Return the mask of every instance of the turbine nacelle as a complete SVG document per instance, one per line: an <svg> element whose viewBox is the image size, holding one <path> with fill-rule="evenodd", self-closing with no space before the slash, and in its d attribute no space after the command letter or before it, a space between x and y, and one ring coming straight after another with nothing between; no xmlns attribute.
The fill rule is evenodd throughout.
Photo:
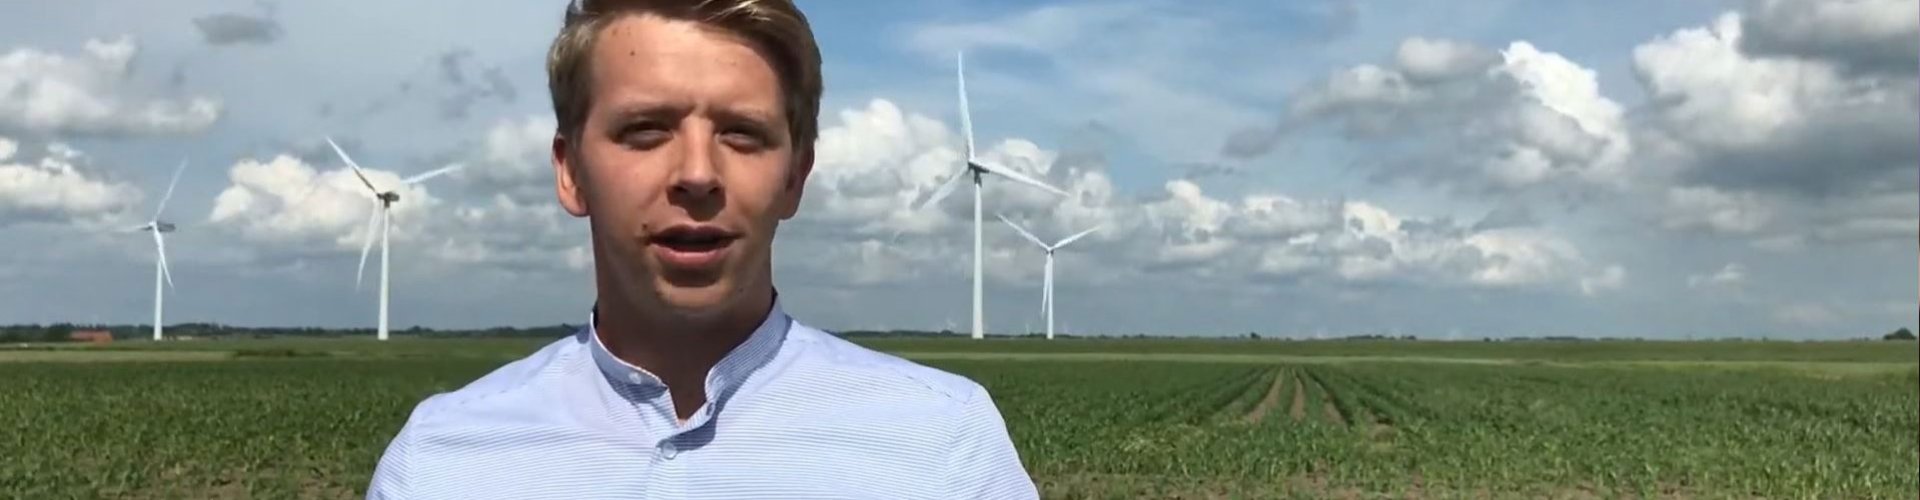
<svg viewBox="0 0 1920 500"><path fill-rule="evenodd" d="M400 201L400 194L396 191L388 191L377 194L376 198L386 205L391 205Z"/></svg>

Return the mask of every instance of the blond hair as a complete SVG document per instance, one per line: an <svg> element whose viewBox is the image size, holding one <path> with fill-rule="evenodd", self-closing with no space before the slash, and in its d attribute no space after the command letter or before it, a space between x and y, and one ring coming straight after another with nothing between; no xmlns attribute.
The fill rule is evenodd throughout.
<svg viewBox="0 0 1920 500"><path fill-rule="evenodd" d="M649 14L671 19L698 22L746 38L768 56L780 81L789 132L795 151L811 151L817 132L818 109L823 89L820 52L807 20L791 0L572 0L567 7L562 28L550 48L547 61L550 92L560 134L577 140L591 104L590 54L603 28L624 15Z"/></svg>

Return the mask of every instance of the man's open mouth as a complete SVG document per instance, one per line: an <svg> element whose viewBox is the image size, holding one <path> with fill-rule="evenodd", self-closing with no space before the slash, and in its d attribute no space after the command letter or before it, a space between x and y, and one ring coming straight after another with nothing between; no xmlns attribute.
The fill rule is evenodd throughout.
<svg viewBox="0 0 1920 500"><path fill-rule="evenodd" d="M738 234L713 226L676 226L650 237L650 242L676 252L696 253L716 250L724 247L737 238Z"/></svg>

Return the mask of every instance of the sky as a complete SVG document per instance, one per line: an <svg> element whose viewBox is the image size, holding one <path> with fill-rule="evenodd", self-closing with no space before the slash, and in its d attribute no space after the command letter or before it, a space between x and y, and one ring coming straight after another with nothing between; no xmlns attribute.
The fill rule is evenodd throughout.
<svg viewBox="0 0 1920 500"><path fill-rule="evenodd" d="M829 329L967 329L970 323L971 197L962 191L920 211L911 206L963 165L954 69L962 51L980 155L1067 190L1065 198L996 178L986 179L986 324L993 334L1041 331L1041 250L991 214L1004 215L1046 241L1099 228L1055 254L1058 330L1080 335L1246 335L1305 338L1381 333L1439 339L1551 335L1848 339L1914 326L1920 290L1920 0L1621 0L1570 2L1408 0L932 2L801 2L822 47L826 85L817 160L799 215L780 229L774 267L783 307L805 323ZM459 165L454 173L403 187L392 217L392 323L396 329L580 324L594 301L585 223L558 207L546 152L554 124L542 61L566 2L554 0L39 2L0 0L0 271L0 323L150 322L155 244L135 228L152 219L177 165L186 165L160 219L169 223L167 321L370 329L377 313L377 254L359 285L355 275L374 205L324 140L334 138L384 187L419 173Z"/></svg>

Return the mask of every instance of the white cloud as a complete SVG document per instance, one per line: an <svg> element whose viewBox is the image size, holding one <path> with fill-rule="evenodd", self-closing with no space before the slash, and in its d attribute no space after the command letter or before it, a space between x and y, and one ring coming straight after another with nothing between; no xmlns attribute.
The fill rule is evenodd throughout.
<svg viewBox="0 0 1920 500"><path fill-rule="evenodd" d="M1583 275L1602 273L1588 288L1608 286L1607 270L1590 265L1568 241L1536 228L1510 228L1476 231L1442 220L1406 217L1365 201L1303 200L1257 189L1233 198L1218 198L1190 180L1171 180L1144 199L1120 196L1100 165L1063 165L1060 155L1026 140L1012 139L993 145L983 156L1061 187L1074 195L1063 199L998 178L987 179L985 197L989 213L1006 213L1046 240L1100 225L1104 228L1067 251L1080 256L1062 260L1062 266L1087 266L1088 272L1062 271L1063 279L1133 282L1164 276L1218 279L1221 286L1262 286L1274 280L1304 280L1338 288L1343 283L1380 282L1473 287L1579 287ZM939 206L916 212L909 206L960 167L956 136L941 123L879 100L839 113L839 123L823 128L814 176L810 180L806 204L792 229L783 229L783 238L810 249L804 264L823 279L854 285L892 284L937 275L965 276L971 250L971 197L964 185ZM1036 249L987 216L988 264L999 279L1025 279Z"/></svg>
<svg viewBox="0 0 1920 500"><path fill-rule="evenodd" d="M144 98L128 87L131 63L138 49L130 37L108 40L88 40L81 55L65 55L29 48L18 48L0 55L0 129L18 129L36 133L98 135L155 135L193 133L206 129L219 118L222 107L219 101L204 97L174 99Z"/></svg>
<svg viewBox="0 0 1920 500"><path fill-rule="evenodd" d="M555 196L552 179L551 146L557 124L550 115L535 115L516 120L500 120L489 129L474 156L454 163L464 167L458 177L469 183L471 188L489 192L501 192L521 202L553 201Z"/></svg>
<svg viewBox="0 0 1920 500"><path fill-rule="evenodd" d="M359 179L345 165L332 170L321 171L290 155L283 154L267 160L243 159L230 168L228 175L230 185L217 195L209 219L213 224L233 231L243 239L257 243L303 249L317 243L334 249L358 252L369 233L369 222L376 210L375 202ZM393 206L391 240L408 242L421 236L424 217L438 213L428 210L441 202L419 185L404 185L399 174L377 169L366 169L366 176L377 186L400 193L400 201Z"/></svg>
<svg viewBox="0 0 1920 500"><path fill-rule="evenodd" d="M1628 182L1627 161L1634 149L1621 106L1599 92L1596 73L1557 54L1540 50L1526 41L1517 41L1496 52L1457 40L1410 38L1400 44L1393 67L1362 64L1338 71L1295 93L1286 116L1274 129L1242 131L1229 140L1224 154L1240 158L1264 154L1308 128L1337 127L1350 139L1369 142L1370 166L1386 177L1406 177L1467 192L1515 192L1542 189L1576 192L1594 188L1621 188Z"/></svg>
<svg viewBox="0 0 1920 500"><path fill-rule="evenodd" d="M481 269L541 272L574 272L591 267L583 229L561 209L552 194L551 170L535 164L533 142L551 139L551 122L536 118L497 124L470 155L448 165L465 167L447 176L415 184L402 184L402 174L376 169L364 170L373 185L399 192L400 199L393 207L390 235L395 252L410 252L427 257L423 262L444 269ZM229 185L216 197L209 221L263 250L263 259L291 259L310 256L356 256L371 234L377 234L375 202L359 179L343 164L324 171L285 153L268 160L244 159L229 169ZM432 192L428 186L444 183Z"/></svg>
<svg viewBox="0 0 1920 500"><path fill-rule="evenodd" d="M134 186L106 179L84 170L79 163L85 157L65 144L55 143L46 147L46 154L36 162L12 161L18 150L18 143L6 138L0 138L0 226L25 222L79 222L104 218L124 213L141 201L142 192Z"/></svg>
<svg viewBox="0 0 1920 500"><path fill-rule="evenodd" d="M1688 276L1686 280L1688 288L1717 287L1738 287L1746 281L1746 270L1742 264L1730 262L1714 273L1706 275L1697 274Z"/></svg>
<svg viewBox="0 0 1920 500"><path fill-rule="evenodd" d="M1920 21L1865 20L1886 5L1869 2L1757 2L1756 13L1725 12L1709 26L1677 30L1634 48L1634 71L1649 93L1646 136L1662 138L1662 156L1642 158L1642 162L1671 165L1662 218L1669 229L1699 229L1756 237L1754 244L1764 249L1789 250L1808 242L1845 242L1909 238L1920 223L1909 201L1918 199L1913 166L1920 156L1911 145L1920 127L1920 75L1849 72L1832 55L1793 51L1754 53L1749 40L1756 28L1787 37L1762 44L1815 42L1798 39L1810 24L1901 24ZM1809 19L1788 19L1780 13L1807 11ZM1834 37L1867 36L1835 33Z"/></svg>
<svg viewBox="0 0 1920 500"><path fill-rule="evenodd" d="M1665 226L1670 229L1706 229L1722 233L1741 234L1753 233L1764 227L1773 217L1771 208L1755 193L1728 193L1709 187L1674 187L1668 189L1666 200L1668 208Z"/></svg>

